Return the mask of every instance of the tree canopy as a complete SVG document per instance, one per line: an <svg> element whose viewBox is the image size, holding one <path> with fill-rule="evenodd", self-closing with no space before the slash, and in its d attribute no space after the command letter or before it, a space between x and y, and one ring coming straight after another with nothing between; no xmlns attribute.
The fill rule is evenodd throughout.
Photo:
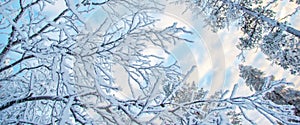
<svg viewBox="0 0 300 125"><path fill-rule="evenodd" d="M240 64L235 68L239 71L244 84L233 83L234 87L230 90L220 90L209 96L209 88L199 88L197 81L188 81L197 65L189 65L187 70L182 70L183 68L176 59L169 59L172 55L172 49L180 43L187 43L192 44L196 42L184 36L196 33L184 27L178 26L175 21L162 28L159 24L161 18L154 13L163 13L165 7L175 3L188 6L187 11L192 11L195 17L200 15L206 17L205 21L215 33L235 23L243 33L240 37L238 46L233 44L242 51L240 56L244 57L243 52L249 49L259 48L272 62L291 72L291 75L300 75L300 45L299 41L300 35L299 29L290 24L289 19L298 13L299 8L292 8L291 13L280 19L276 17L277 10L272 8L283 1L241 0L205 0L175 1L167 2L160 0L146 0L142 2L137 0L105 0L101 1L87 0L78 1L26 0L15 1L11 0L1 0L0 5L0 122L2 124L257 124L249 112L254 110L272 124L300 124L300 91L292 87L293 83L287 81L283 78L276 78L272 75L265 74L262 70L249 66ZM242 97L237 91L242 85L247 86L254 92ZM300 1L289 0L288 4L299 5ZM98 20L93 20L95 16L99 16ZM155 51L147 51L152 47Z"/></svg>

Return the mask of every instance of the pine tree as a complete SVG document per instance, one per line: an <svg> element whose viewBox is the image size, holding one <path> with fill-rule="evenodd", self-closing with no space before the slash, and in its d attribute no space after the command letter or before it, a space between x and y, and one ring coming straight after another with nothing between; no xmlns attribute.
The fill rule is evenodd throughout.
<svg viewBox="0 0 300 125"><path fill-rule="evenodd" d="M288 21L289 17L296 15L300 8L294 8L294 12L292 12L285 17L281 18L276 17L276 13L281 10L274 10L273 7L285 1L273 0L268 1L258 0L192 0L187 2L188 6L191 6L192 10L196 15L200 13L206 16L205 20L207 24L211 26L213 31L216 32L227 27L233 23L237 23L241 30L244 34L240 38L237 47L243 52L250 49L259 48L264 54L268 56L267 59L280 66L286 70L290 70L291 74L300 75L300 41L299 43L300 35L300 31L292 26ZM290 0L289 4L295 4L299 5L299 1Z"/></svg>
<svg viewBox="0 0 300 125"><path fill-rule="evenodd" d="M245 80L247 87L248 85L252 91L254 87L254 91L258 93L262 93L271 88L272 88L272 90L265 93L264 92L263 98L267 100L269 100L279 105L289 105L294 107L294 115L295 115L300 117L300 91L292 88L288 88L288 86L286 85L275 85L282 82L284 82L284 80L275 80L274 76L272 76L264 77L263 72L258 69L251 66L246 66L240 65L240 77L244 79ZM300 118L299 120L295 120L295 121L300 123Z"/></svg>

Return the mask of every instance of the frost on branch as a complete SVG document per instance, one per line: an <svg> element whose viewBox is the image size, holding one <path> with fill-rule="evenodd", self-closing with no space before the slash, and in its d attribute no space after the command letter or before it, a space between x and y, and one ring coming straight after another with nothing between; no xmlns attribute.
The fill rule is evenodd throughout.
<svg viewBox="0 0 300 125"><path fill-rule="evenodd" d="M291 105L295 106L294 113L295 115L300 117L300 91L291 88L287 88L283 86L279 86L281 87L277 87L271 92L266 93L265 98L270 100L276 104L281 105Z"/></svg>
<svg viewBox="0 0 300 125"><path fill-rule="evenodd" d="M39 1L33 2L15 1L17 6L13 8L8 4L3 4L1 14L6 16L4 19L1 15L1 28L6 29L2 33L8 37L7 44L1 46L0 59L1 64L4 63L5 58L12 55L11 63L0 66L0 122L6 124L117 124L132 123L143 124L152 123L158 119L158 114L165 109L160 105L163 99L167 97L163 91L164 84L179 85L178 79L183 79L186 75L176 61L168 62L166 58L170 56L171 52L169 45L175 46L179 42L192 42L180 36L191 32L176 26L176 22L165 28L154 26L158 20L152 17L150 13L160 11L161 5L153 1L148 1L142 4L134 0L118 1L78 1L74 3L65 0L66 7L52 17L44 13L45 6L49 6L52 1ZM83 20L94 13L96 9L101 9L105 16L99 25L92 25L93 29L86 29L89 25ZM122 12L116 11L117 6L121 8ZM156 50L146 52L150 48L155 48Z"/></svg>
<svg viewBox="0 0 300 125"><path fill-rule="evenodd" d="M179 88L174 94L170 100L160 105L162 105L168 110L163 112L160 117L164 124L241 124L243 119L241 113L235 111L235 108L231 104L226 102L222 100L222 96L224 93L220 91L209 97L206 95L209 93L202 88L198 88L193 82L192 84L187 84ZM167 88L165 88L165 93L169 91ZM165 86L166 87L170 86Z"/></svg>
<svg viewBox="0 0 300 125"><path fill-rule="evenodd" d="M250 87L251 91L253 89L258 93L262 93L263 99L272 101L275 104L284 106L287 105L293 106L292 113L294 115L299 117L300 115L300 102L300 91L293 88L288 88L287 84L288 85L292 83L285 82L284 79L280 80L276 80L275 81L274 76L265 77L263 76L263 72L258 69L251 66L246 66L240 65L240 76L244 79L246 80L246 85ZM293 119L291 118L286 120L288 121L299 123L300 122L300 118ZM284 112L284 109L280 109L283 110Z"/></svg>
<svg viewBox="0 0 300 125"><path fill-rule="evenodd" d="M195 87L195 84L190 84L187 86L183 86L176 90L171 100L165 101L161 106L166 108L164 112L161 112L160 119L162 119L165 124L244 124L248 123L253 124L257 124L255 119L247 111L255 111L261 115L271 123L274 124L298 124L300 119L295 113L297 112L296 105L285 104L281 104L271 99L275 98L267 96L276 92L276 87L280 87L289 83L285 82L282 80L276 80L272 77L263 77L262 72L249 66L241 66L242 73L241 77L248 79L247 84L256 84L255 79L259 78L264 79L264 81L258 80L264 86L260 87L255 87L258 85L254 85L253 88L259 88L260 90L255 93L248 96L240 96L234 93L238 88L238 84L235 85L229 98L227 95L229 91L224 92L220 91L209 97L206 97L207 91ZM282 92L283 94L286 92ZM287 92L286 95L291 96L287 94Z"/></svg>

